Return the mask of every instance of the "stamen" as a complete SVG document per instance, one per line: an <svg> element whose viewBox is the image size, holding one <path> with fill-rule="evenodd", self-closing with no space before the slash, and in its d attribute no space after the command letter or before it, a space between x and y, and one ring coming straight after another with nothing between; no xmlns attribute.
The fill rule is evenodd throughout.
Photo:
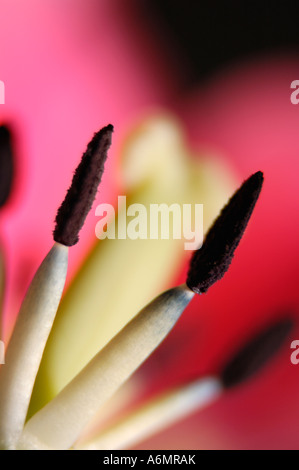
<svg viewBox="0 0 299 470"><path fill-rule="evenodd" d="M230 265L235 251L243 235L260 193L263 181L263 174L259 171L246 180L233 196L221 212L206 236L203 246L194 253L191 261L186 283L188 287L196 293L205 293L214 283L222 278Z"/></svg>
<svg viewBox="0 0 299 470"><path fill-rule="evenodd" d="M67 246L71 246L77 243L79 239L78 235L95 198L102 176L104 169L104 165L107 158L107 152L110 146L113 129L113 125L108 125L95 134L82 157L81 161L76 170L70 187L63 202L58 210L56 218L56 224L53 236L55 241Z"/></svg>
<svg viewBox="0 0 299 470"><path fill-rule="evenodd" d="M83 224L94 198L103 173L104 165L111 139L112 126L110 125L98 132L91 141L75 173L72 185L57 214L56 225L54 236L56 242L39 267L29 287L21 307L11 339L7 349L5 366L0 369L0 388L1 392L0 407L0 447L14 449L24 426L33 387L46 343L54 321L65 283L68 261L68 247L74 244L78 239L78 233Z"/></svg>
<svg viewBox="0 0 299 470"><path fill-rule="evenodd" d="M0 207L2 207L6 202L10 194L12 185L13 173L13 157L12 142L11 133L8 127L3 124L0 128Z"/></svg>
<svg viewBox="0 0 299 470"><path fill-rule="evenodd" d="M55 398L33 416L26 425L19 444L21 448L27 448L32 443L37 446L59 449L70 448L74 444L85 427L99 409L117 390L146 359L169 333L191 300L199 289L192 283L193 290L185 284L176 287L161 294L140 311L83 369ZM220 279L228 268L234 251L244 231L253 209L261 188L262 180L262 173L258 172L247 180L225 208L210 231L206 241L205 255L199 264L198 257L199 250L195 254L188 279L203 282L198 269L204 272L205 287ZM225 242L220 238L218 248L216 237L226 235ZM220 265L217 273L217 261ZM211 274L210 266L214 267Z"/></svg>
<svg viewBox="0 0 299 470"><path fill-rule="evenodd" d="M271 325L259 333L238 352L224 368L222 374L222 380L223 384L226 388L230 388L248 379L259 372L279 350L289 336L294 326L294 321L289 318L284 318Z"/></svg>

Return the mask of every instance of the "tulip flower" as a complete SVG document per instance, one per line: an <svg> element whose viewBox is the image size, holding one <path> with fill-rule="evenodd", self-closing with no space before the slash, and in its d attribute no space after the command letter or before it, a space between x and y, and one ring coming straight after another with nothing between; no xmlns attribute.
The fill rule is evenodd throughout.
<svg viewBox="0 0 299 470"><path fill-rule="evenodd" d="M0 412L0 446L5 449L71 449L96 413L118 389L161 343L171 330L195 294L205 293L216 282L223 277L230 265L235 251L244 233L262 188L263 178L262 172L257 172L245 181L221 212L206 236L203 247L199 246L192 256L186 282L161 294L143 309L103 347L54 399L36 413L25 423L33 386L46 342L55 317L65 282L68 262L68 248L79 242L79 233L94 200L104 169L104 165L111 142L112 126L108 125L95 134L88 146L74 174L71 185L63 202L57 212L55 229L53 233L54 245L40 266L32 281L24 299L7 351L7 362L0 372L0 389L1 393ZM239 360L230 373L226 367L222 379L224 386L236 382L236 369L238 380L243 380L244 360ZM202 384L196 394L201 395ZM190 400L186 396L183 402Z"/></svg>

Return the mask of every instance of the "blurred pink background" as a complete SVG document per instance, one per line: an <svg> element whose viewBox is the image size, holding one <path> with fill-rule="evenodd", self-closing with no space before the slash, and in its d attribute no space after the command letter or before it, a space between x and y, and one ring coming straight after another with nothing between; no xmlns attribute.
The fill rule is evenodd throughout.
<svg viewBox="0 0 299 470"><path fill-rule="evenodd" d="M96 130L110 122L114 124L116 130L104 180L101 186L101 199L110 202L117 193L117 179L114 175L118 145L131 121L140 111L156 105L165 106L172 101L177 85L165 63L157 38L146 34L133 9L123 9L123 2L115 1L40 1L36 0L25 3L21 0L1 1L0 33L1 49L1 78L6 88L6 104L0 107L1 121L11 123L16 135L17 172L11 203L1 214L3 229L5 235L13 284L23 294L25 286L40 262L41 253L45 253L49 248L55 215L70 182L70 172L75 168L88 141ZM85 244L94 241L94 230L95 220L90 217L81 234L81 242L73 249L70 274L86 249ZM22 272L14 270L17 263L22 265Z"/></svg>
<svg viewBox="0 0 299 470"><path fill-rule="evenodd" d="M122 0L43 0L0 0L0 78L6 86L6 104L0 106L0 123L11 123L15 135L16 173L12 197L1 213L1 232L7 258L8 276L8 292L6 305L5 332L9 332L21 299L35 270L51 245L51 235L56 211L70 182L70 174L93 132L110 121L115 127L115 134L99 197L106 202L115 202L118 192L118 150L127 130L135 118L158 106L175 112L184 121L191 145L198 149L218 152L241 180L261 169L265 175L265 185L252 222L241 244L231 270L222 281L205 296L195 299L168 338L143 367L139 373L143 378L148 395L197 375L217 371L245 340L273 319L289 313L297 319L299 314L298 270L299 260L298 184L299 164L299 107L290 103L290 83L299 77L298 57L291 54L274 54L236 63L218 73L210 80L191 89L184 87L184 71L164 40L162 30L140 13L137 1L126 0L126 9ZM299 387L299 368L290 363L290 351L287 346L263 373L250 382L230 392L217 403L139 446L150 449L184 449L299 448L298 438L299 407L296 400ZM72 249L69 281L94 240L95 218L91 213L82 231L80 243ZM183 282L186 265L173 281ZM295 330L293 339L298 339L299 333Z"/></svg>

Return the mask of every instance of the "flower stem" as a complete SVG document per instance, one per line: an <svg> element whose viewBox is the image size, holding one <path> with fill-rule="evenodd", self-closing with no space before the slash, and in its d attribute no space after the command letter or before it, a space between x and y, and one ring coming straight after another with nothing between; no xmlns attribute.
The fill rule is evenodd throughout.
<svg viewBox="0 0 299 470"><path fill-rule="evenodd" d="M194 295L195 294L183 285L164 292L149 304L111 340L63 390L49 403L32 417L26 425L19 444L20 448L31 448L37 445L37 448L68 449L72 447L83 430L100 408L122 384L144 361L168 334Z"/></svg>
<svg viewBox="0 0 299 470"><path fill-rule="evenodd" d="M0 446L9 449L14 449L23 428L34 383L46 342L52 326L61 297L65 282L68 260L68 248L56 242L37 271L23 301L12 336L7 349L5 360L5 365L1 367L0 374Z"/></svg>
<svg viewBox="0 0 299 470"><path fill-rule="evenodd" d="M195 412L207 406L219 397L223 388L220 380L212 377L208 377L194 381L179 388L160 395L125 418L107 430L104 431L91 441L74 448L82 450L119 450L129 448L150 437L154 434L160 432L173 424Z"/></svg>

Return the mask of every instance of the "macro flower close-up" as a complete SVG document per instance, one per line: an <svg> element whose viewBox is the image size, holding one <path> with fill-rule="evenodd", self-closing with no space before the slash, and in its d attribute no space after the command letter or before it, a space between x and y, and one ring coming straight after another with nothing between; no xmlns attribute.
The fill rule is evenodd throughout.
<svg viewBox="0 0 299 470"><path fill-rule="evenodd" d="M291 18L273 14L267 21L262 8L259 18L238 12L243 31L232 22L232 31L217 48L223 29L222 14L200 4L182 13L180 1L160 5L158 1L110 0L0 0L0 205L1 216L0 237L0 448L4 450L110 450L297 449L299 365L297 264L299 225L297 221L299 156L297 89L299 85L297 41ZM282 20L281 36L276 32L268 43L270 26ZM256 38L248 48L251 20L255 22ZM209 24L216 38L202 45ZM197 29L196 14L207 21L201 32ZM286 42L282 32L291 31ZM234 35L240 38L237 48Z"/></svg>

